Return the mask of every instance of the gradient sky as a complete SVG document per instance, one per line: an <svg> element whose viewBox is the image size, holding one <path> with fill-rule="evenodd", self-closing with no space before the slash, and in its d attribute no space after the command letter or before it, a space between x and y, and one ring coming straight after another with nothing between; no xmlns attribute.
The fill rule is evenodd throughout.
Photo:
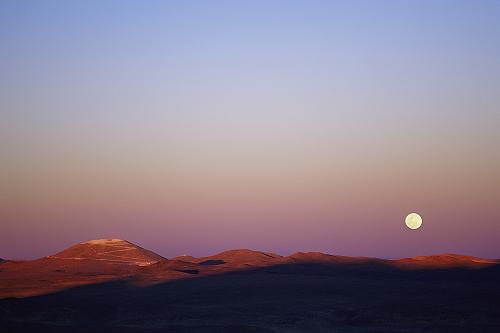
<svg viewBox="0 0 500 333"><path fill-rule="evenodd" d="M77 242L98 238L124 238L168 257L186 253L198 256L233 248L249 248L286 254L298 251L321 251L334 254L397 257L449 252L500 258L500 1L4 1L0 1L0 258L35 258L51 254ZM415 232L404 227L404 217L414 210L422 215L425 225Z"/></svg>

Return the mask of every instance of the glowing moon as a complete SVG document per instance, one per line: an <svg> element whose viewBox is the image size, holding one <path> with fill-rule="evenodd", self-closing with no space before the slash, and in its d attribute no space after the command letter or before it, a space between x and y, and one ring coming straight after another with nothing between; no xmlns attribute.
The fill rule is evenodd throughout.
<svg viewBox="0 0 500 333"><path fill-rule="evenodd" d="M422 224L422 219L420 215L416 213L410 213L405 219L405 223L407 227L413 230L420 228Z"/></svg>

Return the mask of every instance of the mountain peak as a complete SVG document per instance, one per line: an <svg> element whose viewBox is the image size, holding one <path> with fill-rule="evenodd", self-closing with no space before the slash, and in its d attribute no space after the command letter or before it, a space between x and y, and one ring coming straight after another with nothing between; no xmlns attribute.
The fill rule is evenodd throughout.
<svg viewBox="0 0 500 333"><path fill-rule="evenodd" d="M90 240L79 244L91 244L93 245L98 244L102 244L104 245L109 244L126 243L131 244L130 242L120 239L97 239L95 240Z"/></svg>
<svg viewBox="0 0 500 333"><path fill-rule="evenodd" d="M80 243L49 257L54 259L75 260L94 260L115 263L134 265L144 266L152 264L164 259L163 257L151 251L145 249L125 240L119 239L97 239L95 240L91 240Z"/></svg>

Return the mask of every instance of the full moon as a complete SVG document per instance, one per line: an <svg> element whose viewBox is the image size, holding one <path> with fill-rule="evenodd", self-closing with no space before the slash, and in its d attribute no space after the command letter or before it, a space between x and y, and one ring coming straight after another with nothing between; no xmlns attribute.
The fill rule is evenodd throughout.
<svg viewBox="0 0 500 333"><path fill-rule="evenodd" d="M405 219L405 223L407 227L413 230L420 228L422 224L422 219L420 215L416 213L410 213Z"/></svg>

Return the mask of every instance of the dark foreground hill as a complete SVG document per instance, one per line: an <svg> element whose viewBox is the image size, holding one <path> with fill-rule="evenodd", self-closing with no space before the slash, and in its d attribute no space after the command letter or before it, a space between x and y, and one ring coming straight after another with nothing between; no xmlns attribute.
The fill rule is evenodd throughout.
<svg viewBox="0 0 500 333"><path fill-rule="evenodd" d="M0 297L12 296L40 295L20 298L7 297L0 300L0 332L282 332L500 332L500 266L494 261L450 254L394 260L342 257L316 253L298 253L288 257L247 250L235 250L204 258L178 257L171 260L164 259L146 266L133 265L88 259L78 260L66 267L66 272L53 272L52 268L69 260L44 258L45 262L3 263L0 267ZM56 288L38 293L34 292L37 282L41 285L51 283L58 285L58 281L66 281ZM89 278L88 283L71 284L71 279ZM24 269L13 271L12 265L28 265ZM68 275L63 279L56 274Z"/></svg>

